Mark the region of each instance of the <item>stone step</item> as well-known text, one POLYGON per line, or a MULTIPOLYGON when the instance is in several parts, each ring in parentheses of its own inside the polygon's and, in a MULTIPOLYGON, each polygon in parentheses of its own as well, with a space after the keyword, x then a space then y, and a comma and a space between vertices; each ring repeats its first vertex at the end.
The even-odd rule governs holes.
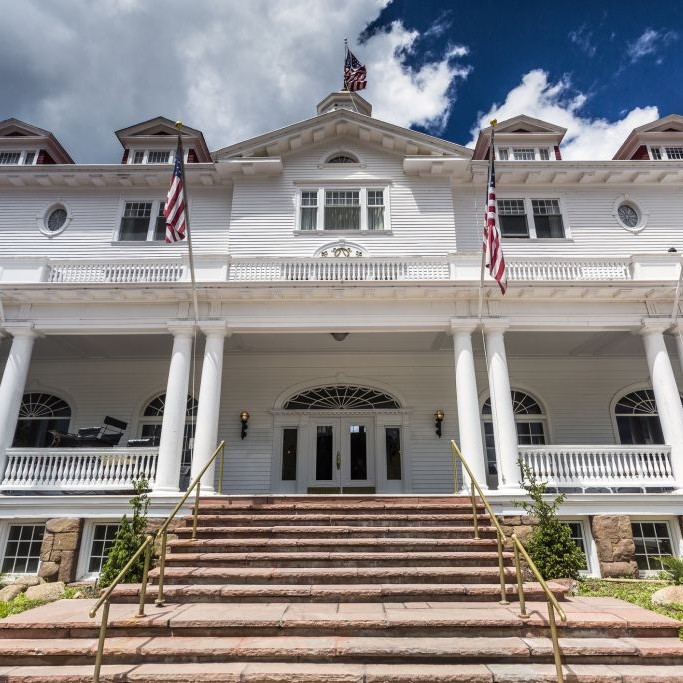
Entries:
MULTIPOLYGON (((302 637, 285 635, 265 637, 111 637, 105 641, 104 659, 108 664, 270 662, 293 663, 388 664, 403 663, 417 666, 439 663, 553 663, 552 641, 546 637, 529 638, 517 637, 463 637, 423 638, 334 636, 302 637)), ((655 657, 659 665, 683 666, 683 642, 670 639, 624 638, 561 638, 560 642, 565 664, 640 664, 655 657)), ((56 638, 0 640, 0 659, 5 665, 30 666, 90 664, 93 660, 97 649, 97 638, 56 638)))
MULTIPOLYGON (((342 664, 262 662, 240 663, 214 663, 111 665, 102 666, 102 683, 226 683, 555 683, 557 679, 554 666, 550 664, 428 664, 417 666, 410 664, 342 664)), ((563 668, 566 683, 683 683, 683 672, 680 666, 571 664, 563 668)), ((93 665, 66 666, 6 667, 0 665, 1 681, 9 683, 92 683, 93 665)))
MULTIPOLYGON (((357 603, 390 602, 498 602, 500 598, 500 584, 376 584, 286 585, 269 584, 259 585, 244 584, 232 585, 228 584, 212 585, 172 584, 165 586, 164 597, 168 604, 203 602, 241 603, 248 602, 307 602, 311 603, 330 602, 357 603)), ((140 584, 118 585, 113 594, 113 601, 121 603, 137 603, 139 599, 140 584)), ((543 601, 545 594, 538 583, 525 583, 525 595, 527 600, 543 601)), ((564 600, 567 590, 563 585, 552 583, 553 591, 558 600, 564 600)), ((158 587, 150 584, 147 588, 147 602, 152 603, 158 597, 158 587)), ((506 587, 507 599, 512 602, 517 600, 517 586, 509 583, 506 587)))
MULTIPOLYGON (((238 514, 249 514, 253 515, 266 514, 272 515, 281 514, 289 515, 298 514, 325 514, 329 515, 360 514, 367 514, 371 515, 388 513, 395 514, 430 514, 434 515, 459 513, 472 515, 472 506, 469 500, 436 504, 423 504, 400 501, 377 503, 363 501, 351 502, 339 502, 328 500, 313 501, 294 503, 277 503, 264 505, 254 504, 245 504, 231 501, 223 502, 212 499, 201 501, 199 508, 202 514, 221 514, 227 516, 238 514)), ((476 508, 479 516, 487 513, 483 504, 479 503, 476 508)))
MULTIPOLYGON (((267 537, 314 538, 402 538, 421 539, 426 538, 473 539, 474 533, 472 527, 460 526, 352 526, 345 525, 279 526, 268 525, 242 527, 238 526, 222 526, 200 526, 197 531, 198 538, 223 538, 227 536, 233 539, 246 537, 257 538, 267 537)), ((180 538, 186 538, 192 535, 192 526, 180 526, 172 531, 180 538)), ((496 531, 494 526, 481 526, 479 530, 482 538, 495 538, 496 531)))
MULTIPOLYGON (((299 567, 303 568, 344 567, 498 567, 498 552, 329 552, 229 553, 211 552, 189 553, 166 553, 166 566, 203 567, 250 567, 254 568, 299 567)), ((503 555, 506 564, 511 565, 513 561, 513 554, 506 551, 503 555)))
MULTIPOLYGON (((350 511, 346 513, 332 515, 326 512, 293 514, 236 514, 232 515, 206 514, 203 509, 197 519, 198 526, 218 527, 222 526, 231 529, 233 525, 248 526, 356 526, 420 526, 461 526, 471 529, 473 524, 472 514, 462 513, 436 514, 395 514, 386 512, 355 514, 350 511)), ((488 524, 488 517, 483 516, 478 519, 482 525, 488 524)), ((187 526, 192 526, 192 518, 188 516, 185 520, 187 526)))
MULTIPOLYGON (((316 585, 337 584, 385 584, 390 583, 471 584, 494 583, 499 581, 499 570, 497 566, 487 567, 430 567, 426 566, 406 567, 283 567, 274 568, 264 567, 220 567, 170 566, 165 569, 165 583, 169 585, 178 584, 262 584, 267 583, 316 585)), ((505 570, 506 581, 512 583, 516 581, 515 569, 508 566, 505 570)), ((156 582, 159 571, 157 567, 149 571, 152 582, 156 582)))
POLYGON ((188 538, 167 541, 167 549, 175 554, 203 552, 232 553, 264 552, 271 553, 289 553, 294 551, 309 552, 328 552, 332 549, 350 552, 378 552, 382 551, 397 552, 439 551, 462 552, 490 551, 497 548, 497 542, 494 538, 480 539, 416 538, 302 538, 199 538, 195 540, 188 538))

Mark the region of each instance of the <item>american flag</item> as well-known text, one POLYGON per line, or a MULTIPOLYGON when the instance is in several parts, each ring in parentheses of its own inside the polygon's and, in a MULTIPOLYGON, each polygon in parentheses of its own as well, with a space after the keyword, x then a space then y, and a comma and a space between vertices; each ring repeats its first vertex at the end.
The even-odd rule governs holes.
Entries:
POLYGON ((186 201, 184 185, 184 167, 180 139, 176 150, 174 167, 170 186, 164 207, 164 215, 166 218, 166 243, 174 243, 185 239, 186 223, 186 201))
POLYGON ((366 68, 352 53, 347 46, 346 51, 346 55, 344 67, 344 88, 351 93, 366 88, 367 84, 367 73, 366 68))
POLYGON ((502 293, 505 294, 507 287, 507 280, 504 257, 501 246, 501 234, 498 226, 496 212, 495 175, 494 159, 495 153, 493 142, 493 130, 492 133, 490 151, 490 164, 487 190, 485 222, 483 241, 483 246, 485 257, 485 262, 490 274, 498 283, 502 293))

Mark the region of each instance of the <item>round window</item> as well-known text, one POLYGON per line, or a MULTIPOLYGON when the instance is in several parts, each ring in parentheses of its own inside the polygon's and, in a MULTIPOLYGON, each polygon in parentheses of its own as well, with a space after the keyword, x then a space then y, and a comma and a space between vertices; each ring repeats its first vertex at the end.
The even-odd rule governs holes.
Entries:
POLYGON ((636 227, 640 220, 639 214, 635 207, 627 203, 623 203, 618 206, 617 214, 620 221, 625 227, 632 229, 636 227))
POLYGON ((49 212, 46 221, 46 227, 51 232, 56 232, 63 228, 67 219, 67 212, 65 208, 61 207, 56 207, 49 212))

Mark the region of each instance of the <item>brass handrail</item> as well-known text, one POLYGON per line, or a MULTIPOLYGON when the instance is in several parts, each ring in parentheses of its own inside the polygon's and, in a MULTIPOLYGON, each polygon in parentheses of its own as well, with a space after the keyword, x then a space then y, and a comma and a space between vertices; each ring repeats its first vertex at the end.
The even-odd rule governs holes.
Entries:
POLYGON ((218 484, 218 494, 222 495, 222 476, 224 468, 225 448, 225 442, 221 441, 203 467, 190 484, 181 499, 154 534, 148 534, 143 542, 89 612, 90 618, 94 618, 101 607, 104 605, 100 627, 98 644, 93 677, 93 683, 99 683, 110 604, 112 594, 117 585, 121 583, 130 569, 144 551, 145 557, 140 592, 139 606, 137 617, 145 617, 144 611, 149 570, 153 544, 161 535, 161 543, 159 569, 158 595, 155 604, 163 607, 163 589, 167 536, 168 528, 178 512, 183 506, 192 492, 196 489, 195 501, 193 515, 193 529, 192 538, 196 539, 197 522, 201 487, 201 479, 215 459, 221 454, 220 473, 218 484))
MULTIPOLYGON (((529 568, 546 595, 548 608, 548 619, 550 628, 557 679, 558 683, 564 683, 561 655, 555 617, 556 611, 562 622, 567 622, 566 614, 559 604, 557 600, 516 534, 512 533, 510 537, 513 546, 519 604, 520 608, 519 618, 528 618, 524 593, 520 556, 522 555, 529 568)), ((473 510, 475 538, 479 538, 479 531, 475 498, 476 490, 496 530, 501 588, 501 604, 508 604, 506 598, 505 577, 502 548, 507 537, 465 458, 454 440, 450 441, 453 464, 454 487, 457 493, 457 481, 456 458, 460 461, 470 480, 471 485, 470 492, 473 510)))

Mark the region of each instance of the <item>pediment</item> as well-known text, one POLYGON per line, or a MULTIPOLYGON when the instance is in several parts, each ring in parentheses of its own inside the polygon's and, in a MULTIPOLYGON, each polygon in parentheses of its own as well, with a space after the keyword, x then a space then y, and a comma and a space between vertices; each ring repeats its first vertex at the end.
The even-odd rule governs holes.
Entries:
POLYGON ((45 138, 50 136, 50 132, 41 128, 37 127, 14 118, 10 118, 0 122, 0 137, 29 138, 37 138, 35 137, 45 138))
MULTIPOLYGON (((502 134, 506 133, 517 134, 532 134, 536 133, 547 134, 566 134, 566 129, 557 125, 525 115, 520 115, 497 123, 495 129, 496 134, 502 134)), ((490 126, 480 131, 483 133, 490 133, 491 128, 490 126)))
POLYGON ((638 133, 665 132, 683 132, 683 116, 677 114, 673 114, 639 127, 634 130, 638 133))

